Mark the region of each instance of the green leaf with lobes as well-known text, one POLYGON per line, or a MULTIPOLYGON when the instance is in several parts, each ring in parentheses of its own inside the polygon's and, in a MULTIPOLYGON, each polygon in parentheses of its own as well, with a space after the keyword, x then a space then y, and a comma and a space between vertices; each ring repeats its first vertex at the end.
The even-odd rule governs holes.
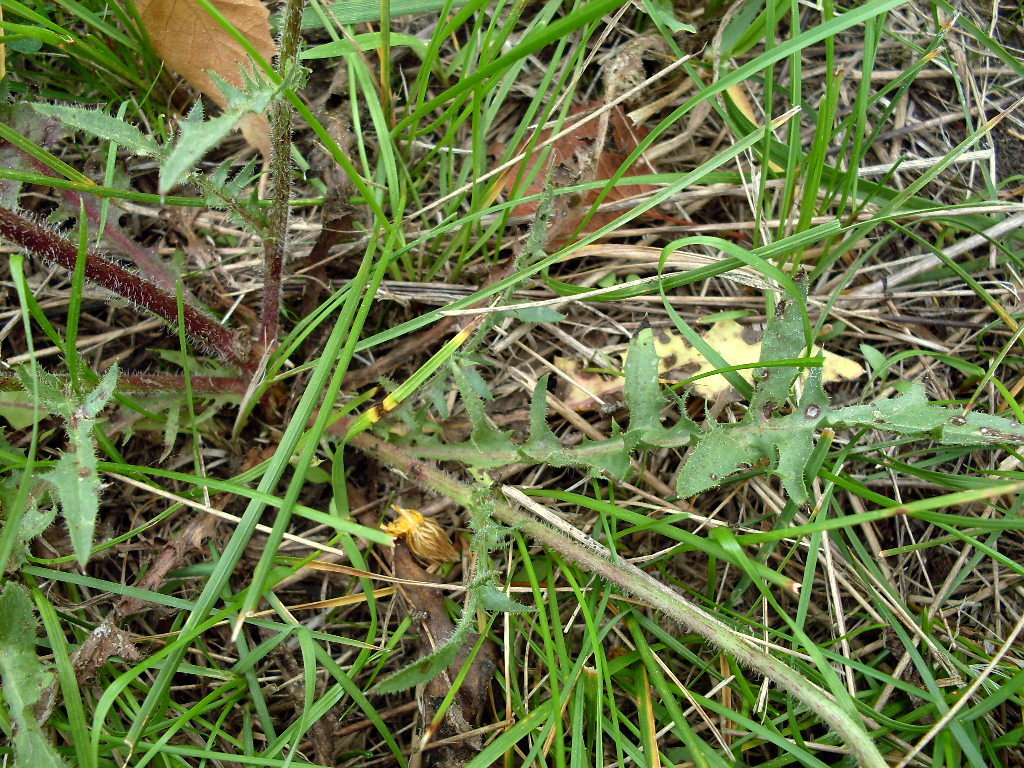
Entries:
POLYGON ((490 584, 486 583, 478 586, 477 589, 481 600, 481 604, 484 609, 491 611, 514 613, 519 613, 528 612, 535 609, 533 607, 525 605, 514 600, 509 597, 503 592, 497 589, 490 584))
POLYGON ((102 486, 99 474, 95 443, 92 432, 98 415, 113 394, 118 371, 116 366, 111 366, 95 389, 84 397, 79 404, 65 413, 68 444, 54 468, 42 477, 55 486, 59 503, 68 527, 73 550, 80 565, 85 565, 91 552, 93 535, 99 510, 99 498, 102 486))
POLYGON ((149 157, 160 157, 162 153, 161 147, 152 139, 147 136, 137 127, 123 120, 106 114, 98 110, 64 105, 33 103, 32 108, 39 114, 60 120, 63 124, 88 133, 123 147, 135 155, 149 157))

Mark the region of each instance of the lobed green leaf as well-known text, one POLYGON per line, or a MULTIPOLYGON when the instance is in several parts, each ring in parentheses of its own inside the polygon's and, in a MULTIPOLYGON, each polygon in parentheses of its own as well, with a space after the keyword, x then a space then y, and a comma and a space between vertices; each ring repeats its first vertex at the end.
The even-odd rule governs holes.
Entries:
POLYGON ((99 505, 99 497, 102 489, 93 434, 97 416, 113 394, 118 371, 117 366, 112 366, 100 382, 66 418, 68 444, 55 467, 43 477, 55 486, 59 503, 68 526, 72 546, 79 564, 84 566, 89 558, 99 505))
POLYGON ((160 157, 162 153, 160 145, 137 127, 121 119, 108 115, 98 110, 62 105, 32 103, 32 108, 39 114, 58 119, 64 124, 86 132, 105 140, 114 142, 138 156, 153 157, 160 157))

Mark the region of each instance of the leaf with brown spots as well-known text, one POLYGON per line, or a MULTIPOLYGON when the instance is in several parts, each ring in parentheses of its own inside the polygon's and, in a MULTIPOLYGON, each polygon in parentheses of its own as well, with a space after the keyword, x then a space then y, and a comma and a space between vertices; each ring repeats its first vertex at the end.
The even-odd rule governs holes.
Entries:
MULTIPOLYGON (((617 399, 623 388, 623 379, 588 372, 578 361, 557 357, 553 364, 582 386, 563 385, 560 395, 567 405, 577 411, 594 410, 600 405, 592 395, 596 395, 604 399, 617 399)), ((655 345, 660 361, 659 374, 669 381, 676 382, 710 372, 716 368, 679 334, 660 330, 655 335, 655 345)), ((761 341, 749 326, 743 326, 732 320, 725 320, 714 324, 702 338, 732 365, 758 363, 761 358, 761 341)), ((824 354, 823 381, 827 383, 856 379, 864 374, 864 368, 855 361, 829 352, 816 349, 814 354, 824 354)), ((697 380, 693 386, 693 393, 712 401, 730 388, 728 381, 720 374, 697 380)), ((747 382, 752 382, 752 369, 745 369, 738 372, 747 382)))

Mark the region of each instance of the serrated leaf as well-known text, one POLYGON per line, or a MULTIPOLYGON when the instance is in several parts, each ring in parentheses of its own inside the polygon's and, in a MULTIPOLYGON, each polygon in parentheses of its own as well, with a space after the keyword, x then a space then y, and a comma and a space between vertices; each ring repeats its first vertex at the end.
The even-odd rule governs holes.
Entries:
POLYGON ((375 688, 375 693, 384 694, 398 692, 429 681, 446 669, 454 660, 461 646, 461 642, 453 642, 454 637, 432 652, 384 679, 375 688))
POLYGON ((19 730, 14 739, 15 752, 17 756, 15 766, 32 766, 32 768, 66 768, 66 764, 60 757, 41 729, 36 728, 31 730, 19 730))
POLYGON ((803 505, 807 500, 806 469, 815 445, 815 425, 810 423, 799 414, 792 414, 784 418, 795 422, 782 439, 775 439, 773 447, 777 452, 775 459, 775 465, 770 471, 779 478, 790 499, 797 505, 803 505))
MULTIPOLYGON (((4 616, 4 621, 0 623, 0 662, 5 664, 5 670, 9 673, 15 672, 27 678, 33 677, 32 671, 38 663, 35 652, 34 642, 37 625, 28 591, 19 584, 8 582, 0 596, 0 616, 4 616)), ((37 698, 24 697, 28 704, 34 704, 37 698)), ((12 703, 15 699, 8 697, 8 703, 12 703)))
POLYGON ((520 447, 520 451, 528 458, 536 462, 549 464, 554 467, 568 466, 573 463, 563 445, 547 424, 547 396, 549 375, 545 374, 539 381, 531 399, 530 434, 528 441, 520 447))
MULTIPOLYGON (((246 115, 261 115, 266 111, 276 94, 276 89, 270 82, 246 78, 247 90, 241 91, 233 86, 224 85, 230 90, 230 104, 221 116, 204 121, 201 102, 197 102, 186 118, 178 123, 179 130, 177 139, 161 168, 159 190, 163 194, 182 181, 204 155, 230 133, 246 115)), ((218 77, 217 82, 224 83, 218 77)))
POLYGON ((177 438, 180 423, 181 407, 176 401, 170 405, 167 410, 167 416, 163 431, 163 450, 157 462, 163 462, 171 453, 177 438))
POLYGON ((572 457, 576 459, 574 463, 587 468, 592 476, 599 477, 606 474, 616 479, 624 479, 632 473, 632 457, 617 429, 613 428, 613 438, 605 440, 595 441, 587 439, 572 453, 572 457))
POLYGON ((258 166, 259 159, 255 156, 242 168, 232 175, 231 171, 234 163, 234 159, 227 160, 218 167, 215 172, 207 177, 209 190, 204 196, 204 202, 208 207, 221 208, 226 206, 225 199, 229 200, 241 197, 244 190, 255 182, 260 173, 258 166), (217 190, 220 194, 215 194, 212 190, 217 190))
POLYGON ((640 330, 630 344, 624 368, 625 376, 624 392, 630 414, 629 426, 625 438, 625 448, 630 451, 647 448, 676 447, 686 444, 698 430, 696 426, 685 414, 685 408, 679 407, 680 420, 668 429, 662 425, 661 414, 669 402, 659 381, 659 372, 664 368, 653 332, 649 327, 640 330))
POLYGON ((804 404, 795 412, 782 417, 775 417, 760 423, 742 422, 738 424, 716 425, 700 437, 699 442, 688 454, 677 481, 677 492, 682 496, 691 496, 722 484, 732 475, 763 460, 768 462, 768 472, 779 477, 785 490, 795 504, 802 504, 808 499, 804 474, 807 463, 814 448, 814 436, 826 415, 826 409, 814 401, 804 404))
POLYGON ((452 371, 464 405, 472 425, 471 442, 477 450, 477 455, 467 455, 463 460, 468 464, 478 467, 495 466, 507 463, 504 455, 511 447, 511 440, 508 432, 504 432, 494 427, 487 419, 482 400, 474 381, 475 372, 461 365, 453 364, 452 371))
POLYGON ((148 137, 137 127, 123 120, 106 114, 98 110, 70 106, 33 103, 32 108, 41 115, 58 119, 66 125, 118 144, 138 156, 157 157, 161 155, 160 146, 152 139, 148 137))
POLYGON ((241 116, 230 112, 217 118, 197 124, 186 121, 179 124, 179 134, 174 146, 160 170, 159 192, 164 195, 184 179, 206 152, 216 145, 233 130, 241 116))
POLYGON ((71 405, 63 385, 55 376, 38 367, 22 366, 17 369, 17 374, 25 390, 31 395, 37 392, 44 410, 50 413, 69 418, 71 413, 71 405))
MULTIPOLYGON (((776 312, 768 319, 761 345, 761 362, 784 360, 800 357, 806 347, 804 320, 804 303, 806 296, 806 283, 798 283, 802 295, 798 298, 790 296, 776 306, 776 312)), ((766 408, 781 408, 789 398, 793 383, 800 371, 795 367, 771 367, 763 369, 763 378, 757 385, 750 404, 750 411, 761 411, 766 408)))
POLYGON ((678 448, 690 444, 699 432, 699 427, 685 415, 681 415, 676 424, 668 428, 663 428, 655 434, 649 433, 643 436, 642 442, 634 446, 634 449, 678 448))
POLYGON ((794 503, 801 505, 807 501, 806 469, 815 446, 815 434, 830 414, 829 400, 822 387, 823 368, 813 368, 810 372, 799 403, 795 412, 776 421, 785 432, 773 438, 773 447, 777 454, 777 461, 771 471, 780 478, 784 488, 794 503))
MULTIPOLYGON (((823 411, 831 408, 830 401, 823 387, 825 372, 824 367, 815 367, 810 369, 798 407, 806 412, 809 407, 812 411, 815 405, 823 411)), ((823 418, 831 418, 831 410, 826 414, 822 413, 823 418)))
POLYGON ((184 122, 189 125, 196 126, 200 125, 205 119, 205 108, 201 99, 197 99, 195 103, 186 115, 184 122))
POLYGON ((99 508, 99 496, 102 489, 92 431, 96 423, 95 418, 113 395, 118 371, 116 364, 106 372, 98 385, 83 399, 82 404, 67 417, 66 426, 68 445, 53 469, 42 477, 55 486, 59 503, 68 527, 73 550, 79 563, 84 566, 91 552, 92 540, 99 508))
MULTIPOLYGON (((15 535, 15 542, 8 565, 8 570, 14 570, 24 562, 30 553, 30 543, 53 523, 56 516, 56 511, 51 505, 41 510, 30 497, 29 501, 18 521, 18 529, 15 535)), ((17 497, 16 485, 12 480, 0 483, 0 509, 5 511, 13 510, 13 505, 17 497)), ((0 529, 3 530, 6 523, 0 529)))
POLYGON ((875 428, 905 434, 920 434, 930 432, 944 425, 956 412, 928 403, 924 387, 920 382, 912 382, 907 392, 897 397, 883 400, 873 404, 852 406, 836 410, 830 418, 830 424, 837 426, 871 428, 875 428))
MULTIPOLYGON (((245 90, 225 80, 212 71, 207 74, 213 83, 220 92, 223 99, 219 102, 228 108, 236 107, 242 104, 246 98, 245 90)), ((242 73, 244 76, 244 69, 242 73)))
POLYGON ((691 496, 721 485, 729 476, 750 465, 755 457, 753 431, 740 432, 739 425, 715 425, 700 435, 697 443, 688 453, 677 480, 677 493, 682 496, 691 496))
POLYGON ((464 364, 454 360, 451 364, 453 373, 456 379, 457 386, 463 391, 474 393, 480 400, 489 401, 493 400, 487 382, 477 369, 472 363, 464 364))
POLYGON ((59 503, 68 527, 73 550, 80 565, 85 565, 91 552, 91 544, 99 508, 99 493, 102 488, 96 467, 97 463, 93 447, 90 442, 82 455, 69 449, 61 457, 54 469, 42 476, 55 486, 59 503))
POLYGON ((20 585, 9 582, 0 596, 0 656, 0 676, 2 680, 4 699, 16 728, 13 740, 15 751, 15 765, 36 768, 64 768, 64 764, 53 746, 46 738, 34 708, 52 678, 40 663, 35 647, 37 623, 28 591, 20 585))
POLYGON ((943 409, 950 415, 940 430, 939 437, 942 442, 949 445, 981 445, 1024 444, 1024 426, 1014 420, 999 416, 980 412, 970 412, 964 416, 958 409, 943 409))
MULTIPOLYGON (((745 418, 738 424, 712 426, 697 438, 697 445, 691 449, 677 479, 677 490, 681 495, 690 496, 720 485, 737 472, 765 461, 768 472, 780 478, 784 489, 795 504, 803 504, 807 497, 805 470, 815 444, 815 432, 830 414, 828 400, 822 386, 823 368, 812 368, 800 402, 795 411, 785 416, 774 415, 786 404, 799 371, 795 366, 763 368, 763 377, 757 385, 745 418)), ((803 302, 805 286, 799 283, 801 295, 779 305, 774 316, 769 319, 761 346, 761 362, 799 358, 806 348, 803 302)))
POLYGON ((504 593, 498 590, 489 584, 482 584, 476 588, 483 608, 490 611, 495 611, 511 613, 520 613, 532 611, 534 607, 525 605, 513 600, 504 593))
POLYGON ((82 404, 81 413, 92 420, 100 413, 112 396, 114 392, 118 375, 118 367, 116 363, 107 370, 96 387, 91 392, 87 394, 82 404))

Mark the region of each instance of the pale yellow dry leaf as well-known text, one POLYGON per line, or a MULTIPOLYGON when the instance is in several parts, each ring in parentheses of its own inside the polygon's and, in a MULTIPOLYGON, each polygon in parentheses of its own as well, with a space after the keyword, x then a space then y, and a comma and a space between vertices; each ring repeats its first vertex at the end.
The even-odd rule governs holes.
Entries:
MULTIPOLYGON (((659 369, 669 382, 679 381, 712 371, 716 368, 678 334, 666 332, 655 332, 655 347, 660 359, 659 369)), ((752 330, 732 320, 726 320, 714 324, 702 338, 732 365, 757 363, 760 359, 761 343, 752 330)), ((578 361, 555 357, 555 366, 602 398, 614 397, 621 393, 624 383, 622 377, 608 377, 585 371, 578 361)), ((824 354, 823 381, 829 383, 859 378, 866 371, 858 362, 834 354, 825 350, 824 354)), ((723 375, 716 375, 695 381, 692 392, 711 401, 731 387, 723 375)), ((578 411, 594 410, 598 404, 579 387, 568 386, 560 394, 568 406, 578 411)), ((753 368, 737 371, 746 381, 752 382, 753 368)), ((816 348, 814 354, 818 354, 821 350, 816 348)))
MULTIPOLYGON (((732 98, 735 104, 740 110, 755 126, 759 126, 760 122, 742 85, 733 85, 726 89, 726 93, 732 98)), ((773 161, 769 159, 769 166, 772 171, 780 173, 784 172, 783 168, 773 161)))
MULTIPOLYGON (((194 0, 136 0, 136 6, 156 52, 167 66, 220 106, 226 106, 225 98, 208 73, 213 72, 223 80, 239 88, 244 85, 240 67, 253 72, 253 65, 244 48, 194 0)), ((265 59, 272 60, 276 52, 276 46, 271 34, 268 10, 260 0, 211 0, 212 5, 236 27, 265 59)), ((247 141, 262 152, 265 158, 269 156, 269 126, 264 115, 252 115, 245 118, 242 128, 247 141)))
MULTIPOLYGON (((725 320, 715 324, 702 338, 732 365, 751 364, 759 362, 761 353, 761 341, 752 337, 752 329, 743 326, 733 320, 725 320)), ((688 378, 715 370, 715 366, 710 363, 678 334, 655 334, 655 347, 661 359, 660 371, 665 372, 682 369, 686 375, 678 378, 688 378)), ((858 378, 864 373, 863 367, 855 361, 836 355, 826 350, 824 354, 823 381, 827 383, 858 378)), ((695 382, 693 392, 707 399, 713 399, 731 387, 723 375, 715 375, 695 382)), ((748 383, 752 382, 753 368, 737 371, 748 383)), ((820 348, 815 348, 814 354, 821 352, 820 348)))
POLYGON ((604 401, 611 400, 620 400, 623 389, 623 381, 621 377, 603 375, 585 370, 585 365, 575 360, 556 356, 553 361, 556 368, 564 372, 573 382, 578 382, 580 386, 574 386, 567 383, 566 379, 560 379, 560 388, 559 395, 567 407, 575 411, 593 410, 601 405, 593 396, 600 398, 604 401))

